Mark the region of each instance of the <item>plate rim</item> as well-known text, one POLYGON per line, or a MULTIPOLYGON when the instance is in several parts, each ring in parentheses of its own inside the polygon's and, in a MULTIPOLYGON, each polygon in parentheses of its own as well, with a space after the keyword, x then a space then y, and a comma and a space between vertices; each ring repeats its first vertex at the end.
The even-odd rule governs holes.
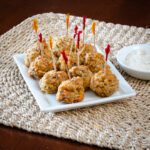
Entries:
MULTIPOLYGON (((119 74, 119 79, 120 77, 122 81, 123 79, 123 83, 125 83, 128 88, 129 88, 130 92, 131 93, 127 94, 115 96, 115 98, 111 97, 108 97, 104 98, 100 97, 100 99, 97 99, 97 98, 93 101, 84 101, 77 103, 63 105, 55 106, 56 107, 52 106, 49 106, 45 108, 42 107, 40 103, 40 99, 39 101, 37 97, 35 94, 27 81, 26 77, 23 73, 22 68, 20 68, 18 57, 24 56, 25 54, 21 53, 23 54, 15 54, 13 57, 18 68, 19 68, 19 72, 20 72, 30 91, 35 99, 37 103, 40 108, 41 111, 46 112, 57 112, 69 110, 80 108, 102 104, 116 101, 123 100, 126 98, 133 96, 137 95, 136 94, 135 90, 133 89, 120 73, 113 64, 109 61, 108 62, 111 67, 114 71, 115 68, 115 74, 116 72, 118 76, 119 74), (105 101, 98 101, 98 100, 102 99, 105 101)), ((23 67, 27 67, 23 64, 21 64, 25 66, 23 67)), ((43 95, 43 94, 41 91, 40 93, 43 95)), ((30 78, 33 80, 35 79, 30 78)), ((44 99, 44 96, 43 97, 44 99)))

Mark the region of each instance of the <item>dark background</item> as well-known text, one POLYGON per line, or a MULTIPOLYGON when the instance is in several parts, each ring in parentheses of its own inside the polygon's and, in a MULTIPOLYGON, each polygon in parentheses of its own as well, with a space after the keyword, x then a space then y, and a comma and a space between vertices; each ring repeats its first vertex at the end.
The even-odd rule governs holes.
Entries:
POLYGON ((71 13, 69 14, 80 16, 86 15, 88 17, 109 22, 124 24, 140 26, 145 27, 149 27, 150 25, 150 0, 0 0, 0 34, 2 34, 28 17, 39 13, 50 12, 71 13))
MULTIPOLYGON (((47 12, 69 13, 73 15, 80 16, 86 15, 86 16, 91 18, 96 19, 103 21, 117 23, 130 25, 134 25, 140 27, 150 27, 150 0, 0 0, 0 34, 2 34, 28 17, 37 14, 47 12)), ((45 150, 49 149, 52 150, 70 150, 68 149, 77 150, 91 150, 100 149, 99 147, 82 144, 69 140, 59 139, 51 136, 41 135, 34 133, 29 133, 25 131, 21 130, 15 128, 7 127, 0 125, 0 150, 24 150, 29 149, 36 150, 40 150, 44 149, 45 150)), ((103 150, 106 148, 101 148, 103 150)))

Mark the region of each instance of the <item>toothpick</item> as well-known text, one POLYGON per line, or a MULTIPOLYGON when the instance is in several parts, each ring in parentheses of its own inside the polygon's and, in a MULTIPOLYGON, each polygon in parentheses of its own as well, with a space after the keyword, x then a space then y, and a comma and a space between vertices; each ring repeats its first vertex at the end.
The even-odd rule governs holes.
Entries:
POLYGON ((66 70, 68 74, 69 78, 70 80, 71 78, 70 73, 68 67, 68 58, 65 52, 65 51, 64 49, 61 53, 66 65, 66 70))
POLYGON ((56 65, 56 61, 53 53, 53 40, 51 36, 49 38, 49 44, 50 52, 52 57, 53 65, 54 70, 57 71, 56 65))
POLYGON ((67 38, 68 36, 69 23, 70 15, 68 14, 66 14, 66 32, 67 30, 66 34, 67 38))
POLYGON ((80 57, 79 50, 78 48, 77 57, 77 64, 79 67, 80 63, 80 57))
POLYGON ((67 63, 66 65, 66 70, 68 74, 69 79, 71 79, 71 77, 68 67, 67 63))
POLYGON ((79 52, 80 46, 80 35, 82 32, 83 31, 79 31, 77 35, 78 35, 77 38, 77 64, 79 67, 80 63, 80 56, 79 52))
POLYGON ((41 32, 38 36, 39 46, 41 55, 43 56, 44 55, 43 52, 43 47, 42 43, 43 39, 42 34, 41 32))
POLYGON ((71 54, 73 48, 74 42, 75 44, 75 39, 77 35, 78 26, 76 25, 74 29, 74 33, 72 42, 69 55, 71 54))
POLYGON ((94 36, 94 48, 95 46, 95 34, 94 36))
POLYGON ((93 36, 94 46, 95 48, 95 29, 96 23, 94 21, 92 24, 91 30, 92 29, 93 36))
POLYGON ((57 71, 56 62, 55 55, 54 57, 53 50, 53 40, 51 35, 50 34, 48 27, 48 23, 44 20, 45 24, 44 25, 46 30, 47 30, 49 37, 49 42, 48 47, 49 47, 52 59, 53 65, 54 70, 57 71))
POLYGON ((83 25, 83 43, 84 45, 84 41, 85 31, 86 19, 86 18, 87 17, 83 16, 83 23, 82 21, 83 25))
POLYGON ((74 40, 73 38, 71 45, 69 53, 69 55, 71 55, 74 44, 74 40))
POLYGON ((85 32, 83 29, 83 43, 84 45, 84 40, 85 32))
POLYGON ((37 39, 38 42, 38 29, 39 29, 38 25, 38 21, 35 17, 32 21, 32 27, 35 32, 37 39))
POLYGON ((109 53, 110 53, 110 46, 109 43, 105 49, 105 56, 106 54, 105 58, 104 71, 106 73, 107 62, 109 53))

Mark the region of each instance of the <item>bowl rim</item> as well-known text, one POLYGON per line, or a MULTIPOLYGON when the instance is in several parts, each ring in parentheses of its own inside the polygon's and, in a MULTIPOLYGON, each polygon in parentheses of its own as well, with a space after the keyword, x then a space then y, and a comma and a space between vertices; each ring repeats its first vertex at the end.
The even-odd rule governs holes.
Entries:
POLYGON ((116 58, 119 64, 120 65, 125 68, 133 72, 133 71, 139 73, 146 74, 150 74, 150 71, 143 71, 134 69, 126 65, 123 61, 123 60, 120 59, 120 56, 123 51, 125 51, 125 49, 134 47, 138 47, 139 45, 139 47, 143 46, 141 47, 145 46, 149 46, 150 48, 150 43, 147 43, 143 44, 135 44, 127 46, 124 47, 119 50, 116 56, 116 58))

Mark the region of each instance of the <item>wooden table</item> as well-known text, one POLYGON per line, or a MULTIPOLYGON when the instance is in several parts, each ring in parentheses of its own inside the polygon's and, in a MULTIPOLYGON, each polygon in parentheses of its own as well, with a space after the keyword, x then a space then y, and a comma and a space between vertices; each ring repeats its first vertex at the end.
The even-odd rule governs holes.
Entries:
MULTIPOLYGON (((150 27, 150 0, 90 0, 48 0, 0 0, 0 34, 2 34, 28 17, 37 14, 45 12, 50 12, 69 13, 73 15, 81 16, 85 15, 88 17, 108 22, 132 25, 146 27, 150 27)), ((66 150, 70 149, 75 150, 89 150, 100 149, 99 147, 82 144, 69 140, 59 139, 52 136, 41 135, 33 133, 29 133, 25 131, 14 128, 6 127, 4 125, 0 125, 0 150, 24 150, 29 149, 36 150, 47 149, 56 150, 54 149, 61 150, 66 150)), ((101 148, 101 150, 107 149, 105 148, 101 148)))

